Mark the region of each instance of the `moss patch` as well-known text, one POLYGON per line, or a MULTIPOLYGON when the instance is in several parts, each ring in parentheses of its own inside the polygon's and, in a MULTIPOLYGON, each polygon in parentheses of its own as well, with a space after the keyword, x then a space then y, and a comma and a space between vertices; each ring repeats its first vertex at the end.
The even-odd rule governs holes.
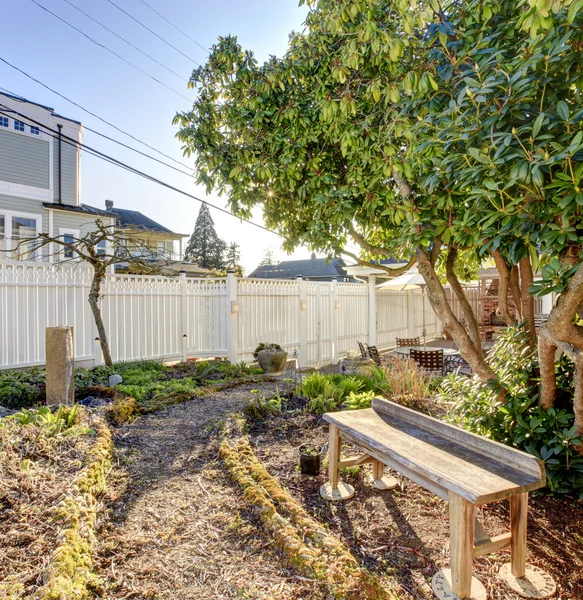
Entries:
POLYGON ((106 478, 111 466, 112 443, 110 431, 102 421, 97 428, 97 438, 88 454, 85 467, 77 480, 61 502, 59 509, 59 515, 64 524, 60 543, 52 555, 46 575, 47 582, 36 597, 40 600, 60 600, 83 599, 90 597, 90 588, 95 584, 96 578, 92 570, 92 554, 99 497, 106 487, 106 478))
POLYGON ((263 525, 273 536, 291 564, 304 574, 326 584, 335 599, 352 600, 367 598, 373 600, 396 600, 397 596, 383 587, 377 578, 361 566, 343 543, 306 512, 303 508, 267 471, 254 454, 245 433, 246 421, 241 415, 232 415, 223 426, 220 454, 231 476, 243 489, 246 500, 258 508, 263 525))

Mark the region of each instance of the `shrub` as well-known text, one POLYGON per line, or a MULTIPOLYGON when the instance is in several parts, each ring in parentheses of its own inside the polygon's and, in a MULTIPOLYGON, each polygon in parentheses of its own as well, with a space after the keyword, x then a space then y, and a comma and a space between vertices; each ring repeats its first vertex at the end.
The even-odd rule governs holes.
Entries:
POLYGON ((244 408, 245 415, 252 419, 261 419, 273 414, 280 413, 282 409, 282 399, 278 392, 275 396, 267 396, 263 394, 258 390, 251 390, 252 395, 244 408))
POLYGON ((32 368, 20 371, 2 371, 0 374, 0 405, 13 409, 20 409, 26 407, 32 407, 44 403, 45 399, 46 380, 44 369, 38 368, 32 368))
MULTIPOLYGON (((489 354, 489 360, 499 379, 500 385, 508 391, 504 403, 497 400, 500 387, 483 383, 476 377, 472 378, 449 376, 443 380, 438 399, 453 403, 446 419, 468 430, 503 443, 526 451, 542 460, 545 464, 548 489, 554 493, 576 492, 583 498, 583 459, 577 450, 582 441, 576 432, 572 410, 553 408, 545 410, 538 405, 538 384, 536 380, 537 354, 529 347, 526 334, 522 328, 516 327, 506 330, 489 354)), ((557 369, 561 375, 558 382, 568 387, 572 378, 567 377, 568 363, 564 360, 557 363, 557 369)))

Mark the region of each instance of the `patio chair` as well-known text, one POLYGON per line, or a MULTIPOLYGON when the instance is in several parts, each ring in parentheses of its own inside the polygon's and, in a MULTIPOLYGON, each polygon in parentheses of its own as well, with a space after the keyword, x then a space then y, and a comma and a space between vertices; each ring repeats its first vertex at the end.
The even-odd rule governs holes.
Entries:
POLYGON ((435 350, 418 350, 412 348, 410 352, 410 358, 414 360, 417 364, 427 372, 433 375, 444 375, 444 356, 443 349, 435 350))
POLYGON ((453 373, 470 377, 473 375, 472 369, 468 362, 462 357, 458 355, 449 356, 444 359, 444 374, 453 373))
POLYGON ((396 338, 396 346, 398 347, 419 346, 421 345, 419 336, 414 338, 396 338))
POLYGON ((387 354, 383 355, 380 354, 376 346, 372 346, 366 345, 369 357, 379 366, 384 366, 394 361, 395 357, 387 354))
POLYGON ((369 358, 369 356, 366 350, 365 345, 361 342, 359 341, 357 342, 363 359, 369 358))

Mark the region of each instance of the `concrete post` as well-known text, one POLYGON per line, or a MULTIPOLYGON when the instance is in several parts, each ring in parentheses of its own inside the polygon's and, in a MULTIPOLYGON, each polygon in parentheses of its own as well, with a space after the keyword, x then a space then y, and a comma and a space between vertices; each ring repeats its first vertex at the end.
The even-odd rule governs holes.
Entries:
POLYGON ((237 279, 231 269, 227 273, 227 280, 226 284, 227 290, 227 313, 226 317, 227 329, 227 339, 228 359, 231 364, 238 363, 238 317, 239 309, 237 289, 237 279))
POLYGON ((46 405, 60 404, 69 405, 74 404, 74 348, 73 327, 65 326, 46 328, 46 405))
POLYGON ((369 275, 368 292, 368 344, 371 346, 377 346, 377 326, 376 303, 376 275, 369 275))

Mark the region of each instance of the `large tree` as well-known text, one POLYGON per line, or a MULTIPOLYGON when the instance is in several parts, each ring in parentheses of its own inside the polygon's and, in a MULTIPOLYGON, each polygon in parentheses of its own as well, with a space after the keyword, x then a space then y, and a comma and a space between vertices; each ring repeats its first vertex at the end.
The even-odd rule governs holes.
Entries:
POLYGON ((226 243, 220 239, 215 229, 215 226, 207 204, 202 204, 199 211, 193 232, 187 244, 185 252, 185 260, 190 261, 198 260, 201 267, 209 269, 221 270, 225 268, 225 263, 226 243))
MULTIPOLYGON (((191 84, 200 91, 191 111, 177 115, 186 154, 194 153, 200 183, 227 196, 232 208, 245 217, 261 203, 267 225, 281 232, 288 250, 302 243, 332 255, 342 252, 363 265, 387 256, 414 260, 425 279, 431 305, 475 371, 484 381, 496 377, 482 353, 478 324, 457 277, 458 255, 470 252, 492 255, 500 271, 502 292, 510 291, 534 341, 533 297, 529 290, 540 253, 581 264, 579 222, 581 138, 582 32, 581 1, 461 0, 443 7, 437 0, 414 2, 406 0, 321 0, 312 2, 304 34, 292 34, 287 54, 260 64, 231 37, 219 39, 206 64, 193 72, 191 84), (441 265, 462 308, 465 324, 456 319, 436 270, 441 265), (358 256, 345 250, 349 241, 361 247, 358 256)), ((560 342, 583 349, 572 309, 583 302, 583 287, 571 290, 564 280, 565 294, 574 294, 572 302, 560 302, 548 323, 551 349, 560 342)), ((502 293, 501 313, 507 321, 511 319, 502 293)), ((578 391, 583 426, 583 384, 578 391)), ((549 365, 551 350, 541 358, 549 365)), ((577 281, 571 268, 569 282, 577 281)))

